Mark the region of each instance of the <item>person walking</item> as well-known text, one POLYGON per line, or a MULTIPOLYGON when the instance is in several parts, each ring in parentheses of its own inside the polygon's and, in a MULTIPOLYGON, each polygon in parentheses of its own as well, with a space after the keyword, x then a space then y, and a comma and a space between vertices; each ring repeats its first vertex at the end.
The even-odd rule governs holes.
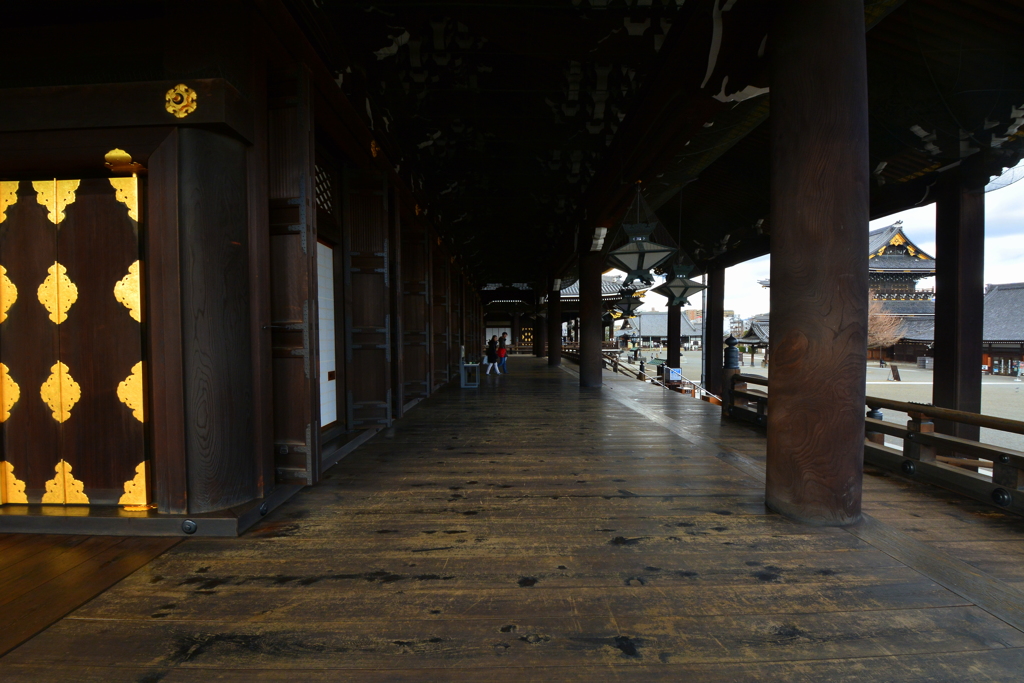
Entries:
POLYGON ((488 366, 485 374, 490 374, 492 369, 494 369, 496 374, 500 374, 498 367, 498 339, 497 335, 493 335, 487 345, 486 356, 486 361, 488 366))
POLYGON ((498 342, 497 352, 498 356, 498 364, 499 370, 505 374, 508 374, 507 369, 508 343, 507 345, 507 333, 503 332, 498 342))

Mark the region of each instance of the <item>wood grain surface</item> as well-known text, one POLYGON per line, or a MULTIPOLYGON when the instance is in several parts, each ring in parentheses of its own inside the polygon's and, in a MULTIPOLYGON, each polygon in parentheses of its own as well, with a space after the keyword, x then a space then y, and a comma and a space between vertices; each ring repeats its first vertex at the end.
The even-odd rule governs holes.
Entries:
POLYGON ((237 140, 200 129, 187 128, 179 131, 179 228, 180 232, 186 436, 189 513, 215 511, 251 500, 259 494, 257 459, 253 457, 253 409, 248 260, 248 205, 246 197, 247 168, 245 146, 237 140))
MULTIPOLYGON (((765 438, 753 428, 721 421, 718 407, 606 372, 602 390, 580 392, 572 366, 550 369, 544 360, 519 355, 514 375, 485 377, 479 390, 442 389, 350 455, 241 538, 186 540, 1 660, 4 681, 284 681, 484 681, 500 676, 517 681, 1012 680, 1024 660, 1024 633, 978 604, 971 588, 934 580, 920 564, 935 561, 956 577, 970 572, 1001 583, 1000 594, 1015 600, 1014 580, 1024 581, 1019 550, 1000 563, 990 559, 1001 543, 1010 546, 1024 530, 1021 520, 939 491, 873 473, 867 479, 865 505, 887 542, 909 536, 929 551, 902 558, 845 529, 799 524, 764 507, 765 438)), ((11 552, 36 553, 32 541, 0 536, 0 558, 11 552)))
POLYGON ((771 205, 770 219, 773 260, 771 271, 772 352, 766 499, 769 506, 796 519, 822 524, 848 524, 858 520, 861 513, 867 313, 867 250, 869 197, 867 84, 863 0, 837 0, 825 4, 811 0, 780 1, 772 28, 771 205))
MULTIPOLYGON (((0 657, 179 542, 176 538, 132 538, 101 536, 9 535, 0 539, 0 609, 4 616, 4 627, 0 632, 0 657)), ((7 680, 8 670, 6 663, 0 663, 0 680, 7 680)))

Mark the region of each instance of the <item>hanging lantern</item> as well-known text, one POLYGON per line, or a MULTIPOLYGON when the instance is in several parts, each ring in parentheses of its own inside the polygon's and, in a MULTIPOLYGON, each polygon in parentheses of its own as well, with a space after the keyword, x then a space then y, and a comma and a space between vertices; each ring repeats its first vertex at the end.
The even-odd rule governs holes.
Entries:
POLYGON ((642 304, 642 300, 634 295, 634 290, 627 288, 620 291, 622 298, 616 301, 615 305, 622 313, 625 318, 633 317, 634 313, 642 304))
POLYGON ((688 303, 688 297, 704 289, 705 285, 685 277, 692 270, 692 266, 686 265, 677 265, 668 269, 666 282, 650 291, 667 297, 669 307, 688 303))
POLYGON ((639 280, 649 285, 653 284, 653 278, 649 271, 671 258, 677 252, 675 248, 659 244, 650 240, 650 236, 658 226, 657 216, 650 209, 643 198, 637 184, 637 196, 632 206, 627 211, 622 227, 629 239, 626 244, 609 252, 608 258, 612 265, 626 272, 624 285, 639 280), (625 221, 633 218, 633 222, 625 221), (641 215, 642 208, 644 216, 641 215))
POLYGON ((610 252, 608 258, 612 265, 627 273, 624 283, 629 284, 638 280, 649 285, 653 284, 653 278, 649 271, 673 256, 676 249, 652 242, 644 237, 629 242, 621 247, 610 252))

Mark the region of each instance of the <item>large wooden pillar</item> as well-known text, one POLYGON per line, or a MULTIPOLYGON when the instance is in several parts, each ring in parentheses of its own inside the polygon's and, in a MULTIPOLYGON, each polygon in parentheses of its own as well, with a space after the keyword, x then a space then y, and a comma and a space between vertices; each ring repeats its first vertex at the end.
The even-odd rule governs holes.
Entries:
MULTIPOLYGON (((244 145, 233 138, 196 128, 184 128, 178 131, 179 196, 178 225, 182 272, 181 303, 184 368, 185 448, 187 463, 189 513, 207 512, 234 506, 255 498, 259 493, 253 449, 251 349, 249 325, 247 233, 248 229, 246 151, 244 145), (218 302, 216 315, 211 315, 209 306, 212 301, 218 302)), ((308 392, 300 397, 308 400, 308 392)))
POLYGON ((580 361, 580 387, 600 387, 602 383, 602 343, 603 335, 601 287, 601 275, 603 267, 603 255, 599 252, 587 252, 580 255, 580 278, 579 282, 580 304, 580 327, 578 332, 580 361))
MULTIPOLYGON (((935 406, 980 413, 982 382, 980 369, 983 343, 984 255, 985 218, 983 181, 972 184, 967 181, 968 175, 959 168, 948 171, 940 187, 936 208, 936 296, 934 352, 933 402, 935 406)), ((977 440, 980 434, 979 427, 936 420, 937 431, 965 438, 977 440)))
POLYGON ((681 313, 681 305, 671 305, 668 307, 667 322, 667 341, 666 366, 674 368, 680 368, 680 362, 681 313))
POLYGON ((716 268, 707 272, 706 308, 703 314, 703 342, 705 363, 704 374, 704 383, 706 390, 717 396, 723 396, 723 362, 724 354, 723 335, 725 272, 724 268, 716 268))
POLYGON ((539 358, 546 356, 547 351, 548 333, 548 318, 546 314, 544 315, 538 310, 535 325, 535 334, 536 344, 535 355, 539 358))
POLYGON ((772 266, 771 271, 772 355, 769 396, 766 504, 774 510, 800 520, 825 525, 845 525, 860 519, 864 433, 867 311, 867 249, 869 193, 867 91, 863 0, 778 0, 772 34, 771 189, 772 266))
POLYGON ((560 289, 549 286, 548 303, 548 366, 559 366, 561 362, 562 336, 561 335, 561 306, 560 289))

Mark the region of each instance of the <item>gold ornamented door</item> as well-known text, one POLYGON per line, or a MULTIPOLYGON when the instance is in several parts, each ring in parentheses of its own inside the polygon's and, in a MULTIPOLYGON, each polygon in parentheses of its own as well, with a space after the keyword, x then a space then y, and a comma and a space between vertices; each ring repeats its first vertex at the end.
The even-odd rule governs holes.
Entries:
POLYGON ((138 180, 134 176, 126 178, 0 182, 0 427, 3 433, 3 461, 0 465, 0 489, 4 503, 87 504, 145 506, 149 501, 144 442, 144 367, 142 355, 138 180))

